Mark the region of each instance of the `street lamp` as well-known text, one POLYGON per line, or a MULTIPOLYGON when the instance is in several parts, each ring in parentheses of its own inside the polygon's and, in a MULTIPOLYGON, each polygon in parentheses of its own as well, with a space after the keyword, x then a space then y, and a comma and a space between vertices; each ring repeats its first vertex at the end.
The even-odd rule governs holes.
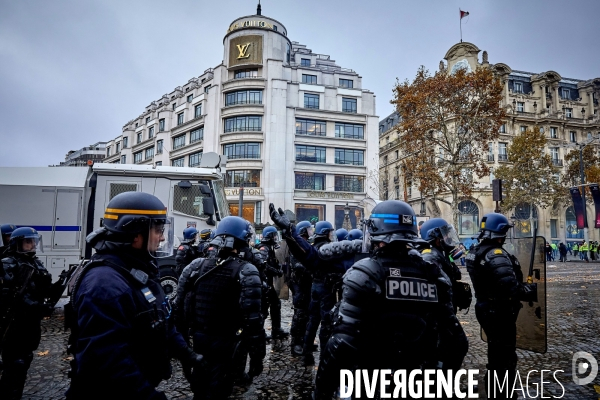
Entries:
POLYGON ((348 230, 348 231, 352 229, 352 228, 349 216, 350 210, 348 203, 347 202, 344 208, 344 220, 342 226, 344 229, 348 230))

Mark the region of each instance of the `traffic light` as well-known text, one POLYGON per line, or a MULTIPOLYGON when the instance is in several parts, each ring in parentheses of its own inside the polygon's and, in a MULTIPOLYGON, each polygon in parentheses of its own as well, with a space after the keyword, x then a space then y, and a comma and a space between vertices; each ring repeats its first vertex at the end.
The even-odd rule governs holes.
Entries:
POLYGON ((499 179, 492 180, 493 197, 493 201, 501 201, 503 200, 502 189, 502 181, 503 180, 499 179))

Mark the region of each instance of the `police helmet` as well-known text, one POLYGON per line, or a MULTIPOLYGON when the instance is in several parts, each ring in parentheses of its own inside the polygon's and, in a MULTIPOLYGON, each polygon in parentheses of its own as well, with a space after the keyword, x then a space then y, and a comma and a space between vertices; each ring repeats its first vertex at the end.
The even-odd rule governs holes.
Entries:
POLYGON ((363 238, 363 233, 361 230, 357 229, 353 229, 351 230, 350 230, 346 238, 346 240, 358 240, 363 238))
POLYGON ((340 241, 345 240, 348 234, 348 232, 346 229, 342 228, 339 229, 334 232, 337 238, 337 241, 340 241))
POLYGON ((35 255, 37 250, 40 249, 41 251, 40 237, 38 233, 34 228, 28 227, 22 227, 13 230, 11 234, 9 243, 10 249, 19 253, 26 254, 31 256, 35 255))
POLYGON ((174 239, 172 220, 167 216, 167 210, 163 203, 155 196, 144 192, 124 192, 111 199, 106 208, 103 221, 103 226, 108 232, 132 239, 140 233, 147 242, 148 250, 153 257, 166 257, 172 255, 174 239), (169 229, 166 233, 165 228, 169 229))
POLYGON ((310 237, 314 234, 314 230, 311 223, 308 221, 302 221, 296 225, 296 230, 300 236, 310 237))
POLYGON ((315 237, 317 238, 321 238, 325 237, 329 239, 331 241, 335 241, 336 238, 334 229, 331 223, 327 221, 320 221, 316 223, 315 230, 315 237))
POLYGON ((0 226, 0 246, 6 246, 9 244, 10 238, 11 235, 14 230, 17 229, 15 225, 9 224, 4 224, 0 226))
POLYGON ((247 244, 247 241, 251 238, 254 233, 253 227, 249 222, 242 218, 237 216, 228 216, 223 218, 216 229, 215 236, 223 236, 232 237, 247 244))
POLYGON ((373 208, 371 216, 367 221, 367 226, 371 241, 376 242, 376 241, 389 243, 390 242, 400 240, 407 241, 414 241, 418 239, 418 232, 415 213, 412 207, 405 202, 397 200, 387 200, 378 204, 373 208))
POLYGON ((216 235, 214 228, 213 230, 210 230, 209 238, 212 239, 213 239, 217 236, 216 235))
POLYGON ((480 234, 479 238, 481 239, 492 238, 490 239, 499 238, 505 238, 507 233, 509 229, 513 227, 509 222, 507 218, 503 215, 498 213, 489 213, 484 215, 481 221, 480 228, 480 234))
POLYGON ((440 238, 442 246, 448 249, 456 247, 459 243, 459 238, 454 226, 442 218, 432 218, 423 223, 420 229, 421 238, 430 242, 440 238))
POLYGON ((277 230, 276 228, 272 226, 267 226, 269 227, 264 228, 262 234, 262 241, 275 241, 278 239, 278 235, 277 230))
POLYGON ((208 240, 211 236, 212 230, 210 229, 204 229, 200 231, 200 239, 203 240, 208 240))
POLYGON ((194 227, 186 227, 188 228, 184 229, 183 234, 184 240, 188 240, 195 239, 196 235, 198 234, 198 230, 194 227))

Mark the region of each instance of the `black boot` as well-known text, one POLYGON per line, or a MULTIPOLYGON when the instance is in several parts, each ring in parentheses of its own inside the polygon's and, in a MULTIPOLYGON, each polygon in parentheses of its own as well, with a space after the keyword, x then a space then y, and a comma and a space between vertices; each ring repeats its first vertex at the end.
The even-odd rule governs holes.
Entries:
POLYGON ((289 336, 289 332, 285 331, 281 328, 281 302, 279 301, 275 304, 271 304, 271 316, 272 326, 271 337, 274 339, 283 339, 289 336))

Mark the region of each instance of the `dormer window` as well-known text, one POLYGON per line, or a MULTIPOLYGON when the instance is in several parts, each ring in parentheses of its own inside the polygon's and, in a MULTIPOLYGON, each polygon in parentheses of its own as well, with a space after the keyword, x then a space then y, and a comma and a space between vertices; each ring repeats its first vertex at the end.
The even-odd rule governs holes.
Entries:
POLYGON ((570 99, 570 89, 562 88, 562 97, 565 99, 570 99))
POLYGON ((520 82, 514 82, 514 92, 517 93, 523 93, 523 84, 520 82))

